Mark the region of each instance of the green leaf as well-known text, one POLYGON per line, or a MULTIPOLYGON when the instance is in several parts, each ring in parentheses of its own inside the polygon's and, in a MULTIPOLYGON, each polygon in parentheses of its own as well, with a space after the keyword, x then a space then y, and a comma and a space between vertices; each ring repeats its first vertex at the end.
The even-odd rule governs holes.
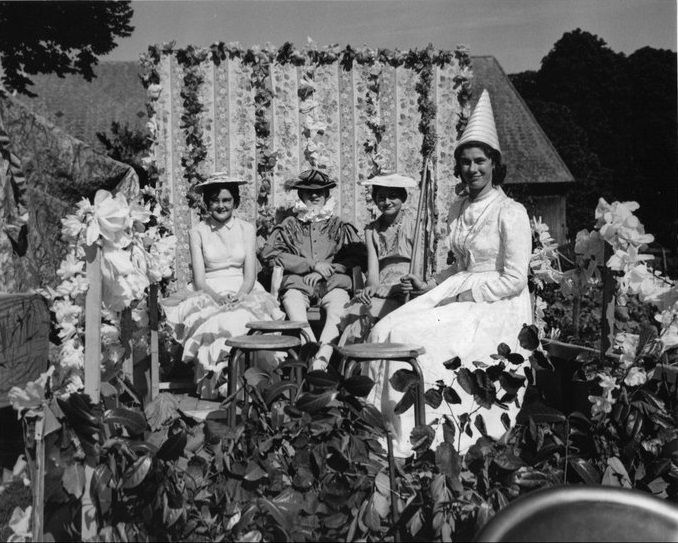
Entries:
POLYGON ((435 409, 436 409, 441 405, 443 397, 439 389, 431 388, 425 392, 425 400, 426 404, 435 409))
POLYGON ((270 407, 273 401, 274 401, 282 395, 289 391, 296 391, 298 387, 296 383, 281 382, 267 388, 263 392, 263 398, 268 407, 270 407))
POLYGON ((445 415, 443 422, 443 433, 444 441, 455 447, 455 442, 456 428, 454 423, 449 416, 445 415))
POLYGON ((443 362, 443 364, 446 369, 453 370, 457 370, 461 365, 461 361, 459 357, 455 355, 455 357, 447 361, 443 362))
POLYGON ((151 430, 155 431, 179 418, 179 405, 173 394, 167 393, 161 393, 151 402, 146 406, 144 411, 151 430))
POLYGON ((511 353, 511 349, 510 348, 507 344, 502 342, 497 347, 497 353, 501 356, 506 358, 511 353))
POLYGON ((329 372, 318 370, 307 372, 306 376, 306 380, 308 384, 314 387, 326 389, 335 388, 340 384, 340 377, 329 372))
POLYGON ((523 363, 524 363, 525 359, 524 358, 521 354, 517 353, 509 353, 506 358, 510 364, 519 365, 523 363))
POLYGON ((412 431, 410 437, 410 442, 413 448, 416 452, 421 453, 429 449, 435 437, 435 431, 429 425, 418 425, 412 431))
POLYGON ((312 414, 328 406, 336 397, 338 393, 337 391, 326 391, 319 394, 307 392, 302 394, 298 399, 295 406, 302 411, 312 414))
POLYGON ((84 466, 79 462, 75 462, 68 465, 64 470, 62 478, 62 483, 65 490, 77 499, 79 499, 83 494, 85 487, 85 475, 84 466))
POLYGON ((124 427, 132 437, 142 434, 147 428, 147 423, 144 415, 136 411, 129 409, 120 407, 106 411, 104 414, 104 422, 108 424, 118 424, 124 427))
POLYGON ((461 404, 462 402, 460 397, 456 391, 452 387, 448 386, 443 389, 443 397, 447 403, 452 404, 461 404))
POLYGON ((267 473, 261 467, 258 463, 252 461, 248 464, 246 472, 243 478, 248 481, 257 481, 265 477, 267 477, 267 473))
POLYGON ((396 415, 400 415, 404 413, 414 405, 416 397, 416 393, 414 388, 410 387, 405 392, 399 401, 394 408, 394 412, 396 415))
POLYGON ((457 373, 457 378, 458 382, 462 388, 467 394, 472 395, 477 394, 477 386, 476 381, 471 371, 467 368, 460 368, 457 373))
POLYGON ((520 412, 518 413, 516 423, 524 425, 530 424, 527 419, 530 418, 536 423, 557 423, 566 421, 566 417, 559 411, 551 407, 546 405, 539 400, 536 400, 523 406, 520 412))
POLYGON ((249 367, 244 373, 244 378, 248 385, 255 387, 261 383, 269 381, 269 376, 266 372, 259 368, 255 367, 249 367))
POLYGON ((372 389, 374 385, 374 381, 367 375, 356 375, 343 382, 342 387, 350 394, 360 397, 366 397, 372 389))
POLYGON ((585 484, 590 485, 599 485, 601 481, 601 476, 597 469, 588 461, 578 457, 569 457, 569 464, 580 477, 585 484))
POLYGON ((436 464, 441 473, 442 473, 453 479, 458 478, 461 472, 461 458, 453 445, 448 442, 444 442, 437 446, 435 454, 436 464))
POLYGON ((391 377, 389 381, 394 390, 400 392, 404 392, 409 389, 414 385, 418 384, 418 379, 414 371, 406 369, 398 369, 391 377))
POLYGON ((373 404, 366 404, 363 408, 360 414, 361 417, 369 427, 377 431, 379 435, 383 435, 386 429, 383 415, 373 404))
POLYGON ((207 440, 210 441, 215 438, 218 439, 223 439, 232 433, 229 423, 229 412, 225 410, 216 410, 207 414, 205 421, 205 432, 207 440))
POLYGON ((152 457, 145 455, 136 460, 131 467, 126 470, 123 476, 123 489, 133 489, 140 485, 149 473, 152 465, 152 457))
POLYGON ((158 451, 157 456, 160 460, 171 461, 178 459, 183 454, 187 441, 187 433, 182 427, 178 432, 171 434, 158 451))
POLYGON ((100 515, 106 515, 110 509, 112 504, 112 490, 110 483, 112 477, 112 473, 109 467, 105 464, 99 464, 94 471, 91 482, 90 491, 97 508, 100 515))
POLYGON ((539 344, 538 330, 535 325, 528 325, 524 324, 519 334, 518 339, 521 347, 527 350, 534 351, 539 348, 539 344))
POLYGON ((505 450, 500 452, 493 458, 493 462, 498 466, 503 469, 509 471, 514 471, 518 469, 527 465, 526 463, 512 452, 508 450, 505 450))

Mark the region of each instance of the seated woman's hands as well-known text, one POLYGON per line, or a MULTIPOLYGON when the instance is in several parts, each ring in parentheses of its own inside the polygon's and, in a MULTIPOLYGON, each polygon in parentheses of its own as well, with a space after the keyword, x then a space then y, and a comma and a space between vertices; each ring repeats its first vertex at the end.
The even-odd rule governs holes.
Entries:
POLYGON ((426 283, 420 278, 413 274, 408 274, 400 277, 400 288, 403 293, 410 293, 413 291, 421 291, 426 289, 426 283))
POLYGON ((313 287, 320 281, 324 278, 319 272, 314 271, 312 272, 307 274, 303 276, 303 281, 308 285, 312 287, 313 287))
POLYGON ((365 305, 371 305, 371 297, 382 298, 386 298, 401 292, 400 285, 372 285, 366 287, 356 295, 355 300, 365 305))

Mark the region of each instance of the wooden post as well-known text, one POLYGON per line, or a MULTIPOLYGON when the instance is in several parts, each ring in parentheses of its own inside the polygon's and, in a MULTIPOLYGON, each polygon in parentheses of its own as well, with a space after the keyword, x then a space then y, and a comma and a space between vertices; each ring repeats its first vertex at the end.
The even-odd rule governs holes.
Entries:
POLYGON ((604 261, 602 271, 602 277, 603 281, 601 325, 600 353, 601 361, 614 342, 615 302, 615 298, 616 282, 611 270, 605 264, 612 255, 612 247, 606 242, 604 252, 604 261))
POLYGON ((33 473, 34 478, 33 483, 33 515, 32 540, 36 542, 43 541, 44 511, 44 495, 45 461, 44 424, 44 410, 47 407, 43 405, 43 410, 40 414, 35 423, 35 469, 33 473))
POLYGON ((158 325, 158 283, 150 284, 148 304, 149 318, 151 359, 149 369, 146 380, 148 388, 147 400, 153 401, 159 394, 159 348, 158 325))
MULTIPOLYGON (((85 248, 87 264, 87 272, 88 288, 85 305, 85 357, 84 380, 85 393, 89 395, 93 404, 98 405, 100 401, 101 377, 100 369, 101 361, 101 312, 102 294, 101 255, 100 248, 96 245, 90 245, 85 248)), ((96 524, 96 510, 91 497, 91 482, 95 467, 86 462, 84 467, 85 473, 85 490, 82 497, 81 534, 82 541, 87 541, 95 539, 98 532, 96 524)))
POLYGON ((132 335, 133 335, 133 325, 131 308, 126 308, 122 311, 120 320, 121 324, 120 336, 121 334, 121 342, 125 350, 124 358, 122 367, 123 375, 130 383, 134 383, 134 367, 132 335))

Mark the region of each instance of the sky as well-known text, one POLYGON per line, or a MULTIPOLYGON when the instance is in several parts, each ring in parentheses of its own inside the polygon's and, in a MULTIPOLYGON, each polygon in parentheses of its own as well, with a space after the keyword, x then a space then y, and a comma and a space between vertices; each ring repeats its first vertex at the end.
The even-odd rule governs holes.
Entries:
POLYGON ((206 46, 216 41, 239 42, 243 47, 269 42, 278 46, 289 40, 302 47, 310 36, 318 45, 333 44, 408 49, 432 44, 437 48, 450 49, 459 44, 469 46, 472 55, 494 55, 507 73, 539 69, 541 60, 564 33, 579 28, 599 36, 614 50, 629 54, 644 46, 676 50, 676 0, 295 0, 141 0, 133 1, 135 30, 131 37, 119 40, 119 47, 100 60, 137 60, 150 44, 176 41, 177 46, 193 45, 206 46))

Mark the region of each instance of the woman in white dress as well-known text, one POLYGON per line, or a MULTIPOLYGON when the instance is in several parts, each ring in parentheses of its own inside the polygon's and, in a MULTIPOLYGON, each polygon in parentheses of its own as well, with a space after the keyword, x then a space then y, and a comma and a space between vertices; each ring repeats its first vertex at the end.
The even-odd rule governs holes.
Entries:
MULTIPOLYGON (((488 93, 484 91, 455 150, 456 172, 465 184, 468 194, 455 200, 451 206, 449 217, 449 244, 456 260, 455 265, 437 278, 426 283, 411 274, 402 278, 404 290, 426 290, 424 294, 388 315, 375 326, 370 336, 370 342, 404 343, 423 346, 427 352, 418 358, 423 371, 426 389, 436 386, 436 381, 454 382, 457 372, 446 368, 444 363, 459 356, 462 368, 476 371, 475 361, 497 365, 489 356, 497 353, 498 343, 505 343, 515 352, 521 353, 517 337, 523 325, 532 323, 532 311, 527 285, 527 276, 531 250, 531 230, 525 207, 506 196, 501 187, 505 173, 488 93)), ((456 427, 455 444, 460 452, 465 451, 480 435, 479 430, 459 419, 461 414, 468 413, 472 422, 478 414, 482 415, 489 435, 498 439, 505 431, 502 414, 507 413, 513 425, 522 393, 504 409, 494 403, 490 409, 480 408, 472 396, 455 383, 454 387, 462 403, 449 404, 444 400, 437 409, 426 406, 427 423, 439 419, 433 446, 442 441, 442 415, 449 415, 456 427), (472 438, 465 431, 468 427, 473 433, 472 438)), ((409 438, 414 426, 413 408, 399 416, 394 414, 394 408, 403 395, 391 387, 389 379, 397 369, 408 367, 404 364, 382 361, 369 365, 369 372, 375 384, 369 398, 393 424, 396 432, 394 443, 396 456, 410 456, 412 449, 409 438)), ((506 369, 524 378, 521 366, 508 364, 506 369)), ((504 395, 496 382, 498 399, 504 395)))
POLYGON ((249 321, 283 319, 285 314, 278 308, 278 302, 256 280, 256 231, 253 225, 235 216, 234 211, 240 203, 239 186, 245 182, 231 178, 222 173, 215 173, 206 181, 196 186, 196 190, 201 191, 209 215, 190 231, 190 242, 193 282, 189 290, 165 299, 162 305, 175 337, 183 346, 182 361, 188 362, 194 361, 199 394, 204 398, 216 398, 219 377, 226 364, 227 355, 230 349, 224 344, 227 338, 248 333, 246 326, 249 321))

